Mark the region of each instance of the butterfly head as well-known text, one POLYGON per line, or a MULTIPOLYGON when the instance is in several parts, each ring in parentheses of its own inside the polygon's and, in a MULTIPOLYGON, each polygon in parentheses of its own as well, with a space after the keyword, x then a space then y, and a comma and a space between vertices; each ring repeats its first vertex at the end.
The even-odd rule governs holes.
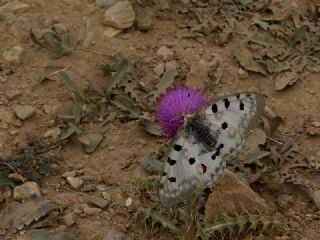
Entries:
POLYGON ((199 92, 187 87, 180 87, 178 88, 169 89, 163 96, 161 96, 157 102, 155 114, 158 122, 164 135, 171 138, 175 136, 179 128, 187 123, 189 118, 191 118, 192 114, 208 102, 207 98, 199 92))

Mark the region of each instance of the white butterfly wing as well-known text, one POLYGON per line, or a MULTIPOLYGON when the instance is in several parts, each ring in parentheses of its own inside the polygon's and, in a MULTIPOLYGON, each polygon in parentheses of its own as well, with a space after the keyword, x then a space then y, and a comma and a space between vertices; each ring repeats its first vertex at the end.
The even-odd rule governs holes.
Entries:
POLYGON ((198 185, 202 185, 210 187, 215 183, 223 171, 225 166, 224 159, 234 155, 241 149, 244 144, 244 136, 245 132, 256 124, 264 108, 264 100, 262 96, 252 93, 240 93, 242 94, 231 95, 217 101, 207 107, 200 115, 204 122, 217 136, 215 148, 210 152, 197 140, 183 129, 178 137, 174 142, 173 149, 169 152, 163 175, 160 182, 162 186, 160 189, 160 199, 163 205, 168 206, 173 206, 187 199, 193 192, 198 185))
POLYGON ((163 205, 170 207, 189 198, 198 185, 205 186, 211 186, 217 179, 219 175, 223 172, 224 166, 221 156, 215 156, 216 150, 209 152, 204 150, 204 148, 197 142, 193 136, 187 135, 186 134, 177 138, 171 151, 169 152, 167 161, 165 164, 165 168, 160 183, 162 186, 160 190, 160 199, 163 205))
POLYGON ((211 129, 213 131, 218 133, 217 146, 221 145, 220 151, 223 157, 228 158, 234 157, 244 145, 245 141, 245 133, 256 125, 264 109, 264 98, 260 95, 253 93, 241 93, 233 95, 227 96, 215 102, 207 107, 204 111, 203 115, 204 121, 211 129))

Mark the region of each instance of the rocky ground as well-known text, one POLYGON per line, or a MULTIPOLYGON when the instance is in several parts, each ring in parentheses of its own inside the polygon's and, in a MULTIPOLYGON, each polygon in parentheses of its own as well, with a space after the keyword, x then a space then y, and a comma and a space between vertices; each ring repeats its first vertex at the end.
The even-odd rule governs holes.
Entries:
POLYGON ((116 1, 110 0, 63 0, 55 1, 33 0, 15 1, 0 0, 0 199, 0 239, 76 239, 80 240, 121 239, 171 239, 175 238, 196 239, 224 238, 237 239, 318 239, 320 235, 320 144, 319 83, 320 61, 320 1, 277 0, 151 0, 116 1), (242 153, 228 164, 228 170, 208 196, 204 212, 200 213, 191 200, 174 209, 161 207, 158 194, 160 161, 171 142, 161 135, 153 117, 155 99, 173 85, 187 85, 214 97, 245 91, 255 91, 265 96, 266 106, 259 127, 249 134, 247 144, 242 153))

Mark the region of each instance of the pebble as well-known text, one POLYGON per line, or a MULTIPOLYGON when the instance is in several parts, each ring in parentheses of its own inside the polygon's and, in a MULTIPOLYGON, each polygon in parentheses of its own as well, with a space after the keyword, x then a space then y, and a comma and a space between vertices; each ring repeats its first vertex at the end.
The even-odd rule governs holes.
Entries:
POLYGON ((22 57, 24 50, 22 47, 17 45, 17 46, 12 47, 10 50, 6 51, 4 51, 2 55, 5 60, 10 64, 14 64, 18 65, 21 64, 22 60, 22 57))
POLYGON ((35 182, 27 182, 23 184, 15 187, 13 192, 13 196, 15 200, 19 200, 28 199, 36 197, 36 198, 41 196, 40 190, 38 184, 35 182))
POLYGON ((129 197, 125 202, 125 206, 128 207, 130 207, 131 206, 133 201, 131 197, 129 197))
POLYGON ((63 221, 66 226, 69 227, 75 224, 74 214, 72 213, 70 213, 63 216, 63 221))
POLYGON ((111 202, 102 198, 92 196, 88 196, 87 198, 87 202, 88 201, 94 205, 98 207, 103 209, 107 207, 110 203, 111 202))
POLYGON ((95 215, 101 212, 103 210, 99 208, 87 207, 89 208, 84 208, 83 211, 85 214, 90 215, 95 215))
POLYGON ((22 94, 21 91, 17 90, 10 90, 12 91, 7 91, 6 94, 6 96, 8 100, 12 100, 16 98, 22 94))
POLYGON ((174 53, 166 46, 163 46, 159 48, 157 52, 157 55, 162 57, 165 60, 171 57, 173 57, 174 53))
POLYGON ((68 176, 66 179, 68 183, 73 189, 78 190, 83 186, 84 182, 81 178, 76 177, 68 176))
POLYGON ((97 189, 95 184, 85 184, 82 189, 83 193, 84 192, 96 191, 96 189, 97 189))
POLYGON ((164 72, 165 68, 165 64, 164 63, 160 63, 155 67, 154 66, 153 70, 157 76, 161 76, 164 72))
POLYGON ((120 29, 124 29, 128 28, 132 26, 134 22, 135 16, 132 6, 130 2, 126 0, 122 1, 118 1, 106 10, 104 14, 104 25, 114 27, 120 29))
POLYGON ((315 122, 311 122, 311 126, 315 127, 316 128, 320 128, 320 122, 314 121, 315 122))
POLYGON ((25 120, 33 116, 36 112, 36 108, 32 106, 15 106, 13 109, 14 113, 22 120, 25 120))
POLYGON ((49 129, 48 129, 44 135, 44 138, 50 138, 50 137, 54 139, 58 139, 58 137, 59 137, 61 133, 61 129, 57 127, 49 129))
POLYGON ((166 72, 167 71, 172 70, 176 70, 177 68, 177 62, 173 60, 174 61, 167 62, 165 65, 166 72))
POLYGON ((106 200, 110 202, 111 201, 111 197, 109 193, 104 191, 105 192, 101 192, 101 196, 106 200))
POLYGON ((70 177, 75 177, 76 175, 76 170, 71 170, 73 171, 69 171, 62 174, 61 176, 65 178, 70 177))
POLYGON ((312 199, 314 203, 318 210, 319 209, 320 211, 320 190, 318 190, 314 191, 311 195, 312 199))

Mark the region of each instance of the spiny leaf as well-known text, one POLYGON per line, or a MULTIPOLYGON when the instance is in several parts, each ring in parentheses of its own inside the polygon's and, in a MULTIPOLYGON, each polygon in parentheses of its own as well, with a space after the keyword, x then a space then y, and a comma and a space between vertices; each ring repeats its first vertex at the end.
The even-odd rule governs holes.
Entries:
POLYGON ((67 87, 67 89, 73 93, 75 95, 76 99, 76 100, 85 101, 85 99, 81 91, 77 86, 73 80, 62 70, 61 69, 58 73, 59 77, 60 77, 60 81, 63 85, 67 87))
POLYGON ((139 107, 130 97, 121 95, 117 95, 112 98, 111 103, 123 110, 130 112, 130 116, 133 118, 138 118, 140 117, 142 113, 140 108, 139 107))
POLYGON ((154 99, 158 98, 161 94, 165 92, 166 90, 167 89, 173 85, 175 77, 179 74, 178 73, 175 69, 171 69, 171 70, 165 72, 155 87, 155 90, 150 94, 154 96, 153 97, 154 99))
POLYGON ((162 136, 162 135, 159 125, 154 122, 151 121, 151 120, 144 118, 140 118, 139 120, 139 124, 148 132, 153 135, 158 136, 162 136))

